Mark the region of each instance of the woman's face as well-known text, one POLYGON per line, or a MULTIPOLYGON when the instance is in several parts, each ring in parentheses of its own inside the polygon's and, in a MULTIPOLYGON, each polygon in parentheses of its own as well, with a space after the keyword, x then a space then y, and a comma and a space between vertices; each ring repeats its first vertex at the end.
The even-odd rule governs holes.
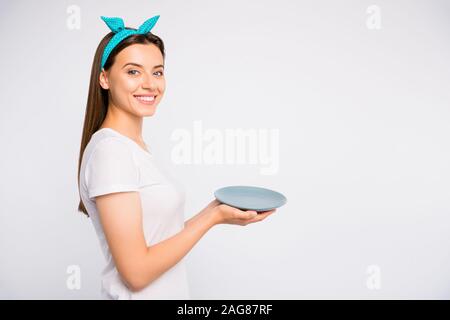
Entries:
POLYGON ((161 100, 165 90, 164 64, 162 55, 158 47, 153 44, 134 44, 125 48, 116 55, 114 63, 107 72, 103 71, 100 75, 100 85, 105 89, 109 89, 110 104, 112 103, 115 107, 120 108, 127 112, 140 117, 153 115, 157 106, 161 100), (151 101, 153 96, 157 96, 151 101))

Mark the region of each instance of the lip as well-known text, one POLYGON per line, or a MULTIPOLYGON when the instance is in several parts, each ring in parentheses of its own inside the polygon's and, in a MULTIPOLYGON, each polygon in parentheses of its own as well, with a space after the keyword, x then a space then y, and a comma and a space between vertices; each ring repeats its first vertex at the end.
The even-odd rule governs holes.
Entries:
POLYGON ((153 105, 155 102, 158 95, 154 94, 144 94, 140 95, 133 95, 138 102, 145 105, 153 105), (146 97, 154 96, 155 97, 153 101, 143 101, 137 98, 137 96, 141 96, 146 97))

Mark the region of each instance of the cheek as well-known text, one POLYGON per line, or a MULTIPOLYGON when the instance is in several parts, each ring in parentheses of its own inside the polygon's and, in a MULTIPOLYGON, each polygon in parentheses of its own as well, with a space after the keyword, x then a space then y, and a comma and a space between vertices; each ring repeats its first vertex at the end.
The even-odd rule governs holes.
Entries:
POLYGON ((139 88, 139 80, 130 78, 125 78, 122 82, 122 91, 127 94, 130 94, 137 91, 136 90, 139 88))
POLYGON ((112 93, 114 99, 118 105, 124 106, 128 106, 131 100, 133 93, 137 91, 139 86, 139 82, 128 79, 121 79, 120 82, 116 82, 114 88, 111 93, 112 93))
POLYGON ((111 75, 110 80, 109 94, 112 101, 117 107, 124 109, 129 109, 130 103, 130 97, 136 89, 135 89, 137 85, 135 80, 117 71, 112 71, 111 75))
POLYGON ((158 82, 158 87, 162 94, 165 90, 166 86, 165 80, 160 80, 159 84, 158 82))

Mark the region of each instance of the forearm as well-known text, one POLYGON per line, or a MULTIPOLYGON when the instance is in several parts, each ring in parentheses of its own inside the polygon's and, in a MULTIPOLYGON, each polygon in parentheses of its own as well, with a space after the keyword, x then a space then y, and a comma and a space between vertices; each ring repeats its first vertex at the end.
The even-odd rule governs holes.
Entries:
POLYGON ((184 222, 184 227, 186 227, 191 223, 194 221, 198 220, 204 213, 203 211, 202 211, 198 213, 194 216, 184 222))
POLYGON ((143 260, 140 268, 139 283, 140 283, 139 287, 144 287, 156 279, 169 269, 179 262, 193 247, 214 224, 213 218, 210 211, 209 213, 202 211, 189 220, 184 229, 175 235, 159 243, 147 248, 147 252, 143 260))

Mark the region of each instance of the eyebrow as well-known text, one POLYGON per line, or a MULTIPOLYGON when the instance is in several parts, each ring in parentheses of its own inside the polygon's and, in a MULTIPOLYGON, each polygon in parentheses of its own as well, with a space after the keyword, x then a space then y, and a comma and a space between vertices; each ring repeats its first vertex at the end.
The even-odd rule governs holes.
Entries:
MULTIPOLYGON (((131 62, 127 63, 122 67, 122 69, 124 68, 128 65, 132 65, 143 68, 143 66, 137 63, 131 62)), ((157 65, 152 68, 155 69, 160 67, 164 68, 164 65, 160 64, 161 65, 157 65)))

